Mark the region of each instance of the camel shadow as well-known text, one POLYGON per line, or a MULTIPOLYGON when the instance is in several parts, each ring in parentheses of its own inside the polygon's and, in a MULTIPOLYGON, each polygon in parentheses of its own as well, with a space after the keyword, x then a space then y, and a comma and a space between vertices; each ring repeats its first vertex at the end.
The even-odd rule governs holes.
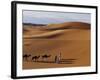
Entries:
POLYGON ((61 60, 57 62, 55 61, 35 61, 33 62, 42 63, 50 63, 63 64, 73 64, 74 63, 76 59, 61 59, 61 60))

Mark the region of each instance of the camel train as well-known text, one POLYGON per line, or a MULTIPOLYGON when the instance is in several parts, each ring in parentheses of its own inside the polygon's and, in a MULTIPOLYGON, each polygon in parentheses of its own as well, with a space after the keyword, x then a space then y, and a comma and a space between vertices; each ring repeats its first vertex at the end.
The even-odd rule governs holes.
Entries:
POLYGON ((38 61, 40 58, 41 56, 42 60, 46 60, 45 61, 49 58, 52 56, 51 55, 47 55, 47 54, 40 56, 41 55, 37 56, 33 56, 29 54, 28 56, 28 54, 24 54, 23 57, 24 60, 27 61, 28 61, 28 58, 31 58, 32 61, 38 61))
MULTIPOLYGON (((35 62, 37 62, 41 57, 42 61, 46 62, 44 61, 46 61, 52 56, 50 55, 45 54, 40 56, 41 55, 35 56, 33 56, 29 54, 24 54, 23 56, 23 60, 28 61, 30 57, 32 61, 35 62)), ((59 63, 59 62, 61 58, 61 52, 59 55, 55 56, 55 60, 54 58, 55 63, 59 63)))

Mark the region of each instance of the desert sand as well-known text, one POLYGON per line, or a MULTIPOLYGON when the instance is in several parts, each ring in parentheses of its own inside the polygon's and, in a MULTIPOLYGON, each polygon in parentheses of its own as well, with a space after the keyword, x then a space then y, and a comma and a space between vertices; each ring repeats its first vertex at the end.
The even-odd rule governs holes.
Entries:
POLYGON ((25 25, 23 25, 23 55, 26 54, 31 55, 28 59, 27 61, 23 59, 23 69, 35 69, 48 68, 65 67, 77 67, 84 66, 88 66, 92 65, 90 63, 90 38, 91 35, 90 30, 90 24, 81 22, 67 22, 63 23, 55 24, 50 24, 43 26, 25 25), (61 53, 61 57, 62 61, 64 59, 71 59, 75 60, 71 63, 58 63, 60 64, 54 63, 55 56, 59 55, 59 53, 61 53), (37 62, 32 61, 32 56, 41 56, 45 54, 50 55, 52 56, 48 58, 47 57, 46 61, 51 61, 51 63, 45 63, 40 61, 43 61, 42 57, 39 58, 37 62))

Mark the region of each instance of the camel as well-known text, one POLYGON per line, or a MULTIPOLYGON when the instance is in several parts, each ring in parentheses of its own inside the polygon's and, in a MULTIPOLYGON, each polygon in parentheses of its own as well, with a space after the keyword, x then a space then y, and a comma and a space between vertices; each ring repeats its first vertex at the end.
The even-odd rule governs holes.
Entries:
POLYGON ((52 56, 50 55, 44 55, 43 54, 42 59, 46 59, 52 56))
POLYGON ((32 60, 37 61, 38 60, 40 56, 34 56, 33 55, 32 60))
POLYGON ((27 62, 28 60, 28 58, 32 55, 28 54, 30 55, 27 54, 24 54, 23 56, 23 60, 24 58, 27 62))

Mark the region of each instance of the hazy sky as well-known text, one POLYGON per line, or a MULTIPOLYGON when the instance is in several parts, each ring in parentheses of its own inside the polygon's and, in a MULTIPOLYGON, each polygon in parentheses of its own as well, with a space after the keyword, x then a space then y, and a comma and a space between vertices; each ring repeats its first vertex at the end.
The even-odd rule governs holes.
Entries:
POLYGON ((23 11, 23 23, 27 23, 40 24, 44 24, 57 23, 68 22, 72 21, 76 21, 90 23, 91 21, 91 14, 87 13, 78 13, 64 12, 53 12, 39 11, 27 11, 29 10, 25 11, 27 10, 23 11))

